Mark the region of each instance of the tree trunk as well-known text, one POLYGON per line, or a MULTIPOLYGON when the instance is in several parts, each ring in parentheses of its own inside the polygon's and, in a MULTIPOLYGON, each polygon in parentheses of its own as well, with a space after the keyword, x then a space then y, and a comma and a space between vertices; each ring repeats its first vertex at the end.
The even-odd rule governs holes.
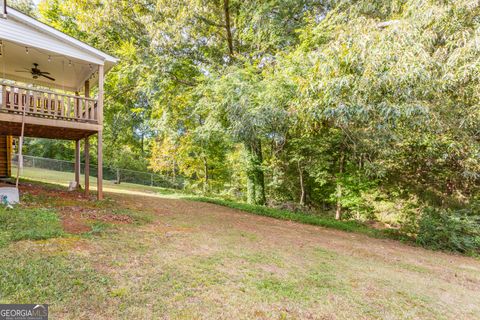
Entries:
POLYGON ((261 143, 258 139, 254 141, 245 145, 248 155, 247 178, 247 199, 248 203, 252 204, 263 205, 266 203, 265 188, 264 177, 264 173, 262 167, 263 157, 261 143))
POLYGON ((205 157, 203 157, 204 173, 204 180, 203 189, 203 193, 206 194, 208 193, 208 183, 209 178, 208 167, 207 158, 205 157))
POLYGON ((336 208, 335 219, 337 220, 341 220, 342 216, 342 209, 340 201, 340 198, 342 194, 342 190, 340 185, 337 182, 337 191, 336 195, 337 199, 336 208))
MULTIPOLYGON (((340 183, 338 178, 337 177, 336 197, 337 198, 336 209, 335 219, 337 220, 341 220, 342 216, 342 208, 340 200, 342 196, 342 187, 340 183)), ((344 153, 342 149, 339 161, 339 175, 341 176, 344 170, 344 153)))
POLYGON ((175 158, 172 162, 172 182, 175 186, 176 180, 176 163, 175 158))
POLYGON ((114 184, 120 184, 121 182, 120 171, 117 167, 116 172, 116 183, 114 184))
POLYGON ((224 10, 225 20, 226 36, 228 45, 229 53, 229 54, 232 58, 234 54, 233 42, 233 39, 231 30, 230 13, 229 0, 224 0, 224 10))
POLYGON ((306 194, 305 190, 304 181, 303 171, 300 164, 300 161, 298 161, 297 164, 299 174, 300 186, 301 191, 300 200, 300 204, 301 206, 305 206, 306 200, 306 194))

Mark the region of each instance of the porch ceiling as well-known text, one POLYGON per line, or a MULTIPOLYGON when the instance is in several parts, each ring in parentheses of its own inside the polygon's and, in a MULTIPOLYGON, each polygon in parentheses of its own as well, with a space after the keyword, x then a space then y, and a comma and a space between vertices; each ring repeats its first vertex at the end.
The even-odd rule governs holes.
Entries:
POLYGON ((63 56, 41 50, 31 47, 27 47, 11 42, 3 40, 2 43, 0 59, 0 78, 9 79, 46 87, 59 89, 71 92, 79 91, 83 86, 84 81, 91 78, 98 69, 98 67, 87 62, 76 59, 68 59, 63 56), (30 70, 34 63, 38 64, 38 68, 42 71, 49 72, 49 76, 55 79, 55 81, 42 77, 35 79, 31 76, 30 70))
POLYGON ((96 86, 99 77, 91 77, 98 69, 98 65, 103 65, 105 73, 117 63, 118 59, 70 36, 57 30, 8 6, 6 16, 0 16, 0 40, 5 45, 0 56, 0 78, 5 74, 5 78, 55 88, 72 92, 81 90, 85 80, 90 79, 90 87, 96 86), (56 81, 52 81, 45 78, 40 78, 33 81, 30 74, 15 71, 25 68, 30 69, 34 63, 38 63, 40 70, 49 72, 56 81))

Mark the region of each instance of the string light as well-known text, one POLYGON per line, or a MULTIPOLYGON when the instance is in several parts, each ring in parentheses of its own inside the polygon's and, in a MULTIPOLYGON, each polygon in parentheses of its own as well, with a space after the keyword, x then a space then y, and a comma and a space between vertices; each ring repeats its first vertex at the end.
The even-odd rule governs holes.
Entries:
MULTIPOLYGON (((58 58, 58 60, 66 59, 65 60, 65 61, 70 58, 69 57, 64 55, 58 54, 54 54, 54 55, 47 53, 43 50, 32 47, 24 47, 25 49, 26 54, 29 54, 32 50, 46 56, 51 58, 51 61, 58 58)), ((83 63, 77 60, 75 62, 75 66, 79 66, 83 67, 92 66, 92 71, 94 68, 94 64, 88 63, 83 63)), ((21 47, 21 45, 18 45, 14 43, 8 42, 9 47, 10 46, 17 46, 21 47)), ((4 49, 1 46, 7 43, 2 43, 2 40, 0 40, 0 49, 4 49)), ((69 66, 72 66, 73 64, 72 60, 69 60, 69 66)))
MULTIPOLYGON (((36 47, 30 48, 32 47, 25 46, 25 53, 28 55, 32 49, 33 50, 48 57, 48 62, 52 62, 56 58, 61 61, 64 67, 66 60, 68 60, 68 66, 73 68, 73 63, 71 59, 68 59, 68 57, 60 54, 52 55, 48 53, 43 50, 35 48, 36 47)), ((81 68, 88 66, 89 70, 94 72, 91 73, 90 79, 94 79, 97 77, 98 71, 94 71, 94 64, 88 63, 83 63, 79 61, 75 61, 75 65, 81 68)), ((3 58, 4 54, 4 43, 0 38, 0 58, 3 58)), ((14 43, 9 43, 9 45, 21 47, 21 46, 14 43)), ((64 84, 61 85, 64 87, 64 84)), ((63 90, 65 91, 65 87, 63 90)))

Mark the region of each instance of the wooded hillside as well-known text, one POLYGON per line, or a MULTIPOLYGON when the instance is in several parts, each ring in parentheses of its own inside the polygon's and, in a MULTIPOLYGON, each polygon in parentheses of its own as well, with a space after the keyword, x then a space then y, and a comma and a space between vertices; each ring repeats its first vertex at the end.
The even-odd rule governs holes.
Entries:
MULTIPOLYGON (((452 246, 463 252, 480 245, 478 222, 480 174, 480 6, 477 0, 442 1, 411 0, 407 1, 237 0, 143 0, 134 2, 125 0, 42 0, 36 10, 25 0, 17 4, 46 23, 121 58, 121 62, 109 75, 106 83, 105 138, 105 162, 125 168, 149 169, 184 181, 186 188, 194 192, 216 195, 299 210, 334 215, 339 219, 377 220, 411 234, 421 234, 426 245, 435 244, 438 233, 452 233, 459 228, 466 240, 452 246)), ((74 153, 48 142, 31 142, 30 148, 39 155, 63 149, 65 158, 74 153)))

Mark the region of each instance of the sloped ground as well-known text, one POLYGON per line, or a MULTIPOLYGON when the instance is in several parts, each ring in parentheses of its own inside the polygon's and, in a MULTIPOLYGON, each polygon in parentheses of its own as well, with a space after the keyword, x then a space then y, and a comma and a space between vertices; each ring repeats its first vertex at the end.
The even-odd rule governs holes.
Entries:
POLYGON ((480 261, 476 259, 426 250, 405 245, 395 241, 374 239, 364 236, 262 217, 214 205, 164 197, 153 194, 110 194, 111 201, 93 204, 80 196, 56 196, 47 192, 31 192, 30 203, 54 207, 64 220, 78 219, 88 230, 74 230, 77 234, 48 240, 15 242, 0 250, 0 302, 50 303, 52 319, 474 319, 480 318, 480 261))

